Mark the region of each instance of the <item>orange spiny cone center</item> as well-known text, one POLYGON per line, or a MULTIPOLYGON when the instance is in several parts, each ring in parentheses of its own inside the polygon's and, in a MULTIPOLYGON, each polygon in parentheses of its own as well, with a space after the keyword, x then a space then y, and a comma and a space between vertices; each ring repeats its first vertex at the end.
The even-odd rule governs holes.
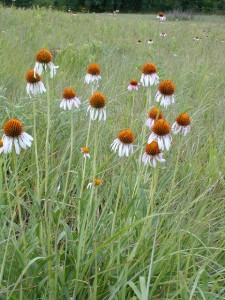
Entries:
POLYGON ((180 126, 186 126, 190 125, 191 121, 190 123, 190 119, 189 115, 184 113, 185 114, 179 114, 181 115, 177 116, 176 121, 180 126))
POLYGON ((34 77, 34 70, 29 70, 26 74, 26 81, 29 83, 33 84, 38 82, 41 81, 41 77, 40 75, 36 73, 35 76, 37 77, 34 77))
POLYGON ((152 131, 156 134, 160 136, 162 136, 166 135, 170 133, 170 127, 169 123, 165 120, 164 119, 160 119, 156 121, 152 129, 152 131))
POLYGON ((152 141, 151 143, 146 145, 145 151, 148 155, 152 155, 153 156, 157 155, 161 152, 158 146, 158 143, 156 141, 152 141))
POLYGON ((51 53, 47 50, 46 49, 42 49, 36 53, 36 61, 40 63, 46 64, 52 61, 53 58, 51 53))
POLYGON ((133 142, 135 138, 133 133, 132 130, 128 129, 127 129, 120 131, 118 137, 118 138, 122 143, 129 144, 133 143, 133 142))
POLYGON ((0 148, 4 147, 3 146, 3 142, 1 138, 0 140, 0 148))
POLYGON ((81 150, 82 153, 87 154, 89 153, 89 148, 87 147, 82 147, 81 150))
POLYGON ((149 62, 145 63, 142 67, 142 73, 145 75, 150 75, 154 73, 156 73, 157 69, 151 62, 149 62))
POLYGON ((159 88, 158 88, 161 94, 164 95, 168 96, 174 94, 175 90, 175 88, 174 83, 169 80, 165 80, 163 81, 159 84, 159 88))
POLYGON ((10 119, 4 124, 3 128, 5 135, 9 137, 17 137, 21 135, 23 131, 23 126, 21 122, 17 119, 10 119))
POLYGON ((139 85, 138 84, 138 81, 134 79, 133 78, 130 82, 130 85, 135 86, 139 85))
POLYGON ((96 178, 98 179, 94 179, 93 183, 95 184, 93 185, 100 185, 104 182, 102 181, 104 180, 100 179, 96 178))
POLYGON ((87 68, 87 73, 91 74, 92 75, 100 75, 101 70, 98 64, 94 63, 92 64, 90 64, 87 68))
POLYGON ((98 109, 103 108, 106 104, 106 100, 105 96, 101 93, 99 92, 95 92, 90 98, 89 102, 91 106, 98 109))
POLYGON ((68 100, 72 99, 76 96, 76 92, 71 88, 66 88, 63 93, 63 95, 62 95, 64 99, 68 99, 68 100))
POLYGON ((158 119, 162 119, 163 117, 163 115, 161 111, 160 113, 158 108, 156 108, 152 109, 149 113, 149 116, 150 118, 155 120, 157 117, 158 115, 158 119))
POLYGON ((159 17, 163 17, 164 15, 163 11, 162 13, 161 11, 158 15, 159 17))

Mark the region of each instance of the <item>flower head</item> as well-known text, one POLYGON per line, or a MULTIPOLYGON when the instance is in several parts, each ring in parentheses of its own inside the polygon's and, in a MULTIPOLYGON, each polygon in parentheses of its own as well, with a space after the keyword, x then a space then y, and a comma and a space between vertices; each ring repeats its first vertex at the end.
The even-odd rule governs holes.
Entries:
POLYGON ((149 45, 153 44, 153 40, 151 39, 149 39, 148 42, 149 45))
POLYGON ((155 84, 158 84, 159 80, 159 78, 157 74, 156 75, 157 69, 151 62, 146 62, 142 67, 142 74, 140 82, 141 82, 143 86, 148 87, 149 85, 151 86, 155 84))
POLYGON ((89 183, 87 187, 88 189, 94 187, 101 185, 102 185, 103 181, 102 179, 97 178, 95 179, 91 182, 89 183))
POLYGON ((14 145, 16 153, 20 155, 20 147, 24 149, 28 146, 29 147, 31 146, 31 142, 33 139, 30 135, 25 132, 22 123, 17 119, 10 119, 4 124, 3 128, 4 134, 2 139, 3 143, 3 149, 4 153, 8 153, 12 152, 12 146, 14 145))
POLYGON ((118 153, 119 157, 127 156, 128 158, 129 154, 133 152, 133 142, 135 138, 133 133, 131 129, 125 129, 121 131, 120 131, 118 135, 117 139, 115 139, 111 145, 111 150, 116 153, 118 149, 118 153))
POLYGON ((82 147, 81 149, 81 153, 83 153, 83 157, 86 158, 90 158, 89 149, 88 147, 82 147))
POLYGON ((138 91, 140 85, 139 84, 137 80, 133 79, 129 82, 131 83, 128 85, 128 90, 130 91, 134 90, 138 91))
POLYGON ((167 108, 170 104, 174 103, 174 97, 175 87, 174 83, 169 80, 163 80, 159 85, 158 90, 156 94, 155 99, 156 102, 160 102, 160 105, 165 107, 167 108))
POLYGON ((87 68, 87 73, 85 77, 85 82, 88 84, 95 82, 97 82, 98 84, 98 82, 101 78, 100 74, 101 72, 100 66, 98 64, 94 63, 92 64, 90 64, 87 68))
POLYGON ((153 108, 149 113, 149 117, 146 122, 146 126, 150 127, 149 128, 153 127, 154 123, 155 123, 156 119, 162 119, 163 117, 163 115, 161 111, 160 112, 158 108, 153 108))
POLYGON ((157 18, 161 21, 165 21, 166 19, 166 17, 164 13, 162 12, 160 12, 156 18, 157 18))
POLYGON ((173 133, 176 134, 180 133, 184 136, 190 132, 190 123, 191 123, 189 115, 185 113, 178 115, 174 124, 173 122, 172 129, 173 133))
POLYGON ((160 34, 161 37, 166 37, 167 35, 167 33, 165 32, 163 32, 161 33, 160 34))
POLYGON ((159 148, 158 144, 156 141, 152 141, 151 143, 146 145, 145 151, 142 157, 142 161, 145 165, 148 164, 154 168, 156 167, 157 161, 161 162, 165 162, 165 159, 162 158, 163 154, 159 148))
POLYGON ((105 109, 106 103, 106 98, 103 94, 99 92, 95 92, 90 98, 89 103, 88 110, 90 113, 90 119, 92 120, 96 120, 98 117, 98 121, 105 120, 106 120, 106 107, 105 109))
POLYGON ((69 110, 71 110, 73 105, 78 108, 81 102, 80 101, 76 96, 76 91, 71 88, 66 88, 63 93, 62 95, 63 99, 60 105, 60 108, 63 108, 65 111, 68 107, 69 110))
POLYGON ((162 119, 158 119, 154 124, 152 128, 152 132, 150 136, 149 135, 148 144, 149 144, 153 141, 157 141, 159 146, 159 149, 164 150, 165 147, 167 151, 168 150, 169 150, 171 143, 170 130, 170 126, 168 122, 166 120, 162 119))
POLYGON ((26 88, 27 94, 31 97, 30 93, 31 94, 36 95, 40 93, 41 94, 45 92, 46 92, 46 90, 43 83, 42 83, 40 75, 38 73, 34 74, 34 70, 29 70, 26 74, 26 78, 27 84, 26 88))
POLYGON ((45 49, 42 49, 36 53, 36 61, 34 69, 35 74, 34 75, 35 77, 37 72, 38 73, 41 75, 43 71, 46 71, 47 67, 50 69, 50 78, 53 78, 56 74, 56 70, 58 67, 59 66, 55 66, 52 61, 53 59, 51 52, 45 49))

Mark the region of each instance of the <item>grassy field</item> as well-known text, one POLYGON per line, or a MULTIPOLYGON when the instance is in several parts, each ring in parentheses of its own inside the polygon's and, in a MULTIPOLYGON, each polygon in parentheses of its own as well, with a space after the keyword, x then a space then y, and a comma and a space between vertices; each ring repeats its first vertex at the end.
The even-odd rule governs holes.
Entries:
MULTIPOLYGON (((17 118, 23 122, 25 131, 34 137, 33 146, 20 154, 1 154, 0 161, 0 299, 58 299, 97 300, 158 299, 225 299, 225 134, 225 84, 225 44, 220 41, 225 38, 225 23, 223 17, 211 16, 196 16, 190 21, 168 18, 166 22, 160 24, 154 15, 117 15, 116 19, 106 14, 73 15, 49 10, 20 10, 0 7, 0 99, 1 125, 10 118, 17 118), (179 113, 188 113, 191 118, 191 132, 186 136, 174 136, 170 150, 164 152, 165 162, 154 169, 139 162, 150 131, 145 124, 150 107, 146 107, 146 88, 142 87, 134 96, 134 104, 132 116, 132 94, 126 90, 130 80, 134 78, 140 81, 142 65, 150 60, 157 66, 160 80, 171 79, 176 87, 174 104, 163 110, 165 118, 172 124, 179 113), (44 47, 55 53, 54 63, 60 67, 52 80, 47 73, 41 76, 48 92, 30 99, 26 94, 25 72, 34 67, 36 52, 44 47), (87 66, 94 61, 100 65, 102 79, 98 88, 106 97, 107 121, 89 122, 89 117, 86 113, 92 88, 84 82, 87 66), (110 150, 110 146, 120 130, 131 127, 135 135, 134 153, 127 158, 120 158, 110 150), (73 87, 81 101, 80 110, 64 111, 59 107, 65 87, 73 87), (90 127, 89 145, 91 158, 85 160, 79 149, 86 145, 89 123, 90 127), (103 178, 103 184, 95 188, 87 189, 87 185, 95 178, 103 178), (162 32, 168 33, 164 39, 158 35, 162 32), (154 41, 153 45, 146 44, 150 38, 154 41), (196 36, 200 37, 201 41, 193 41, 196 36)), ((150 106, 155 106, 154 97, 157 87, 153 86, 150 92, 150 106)))

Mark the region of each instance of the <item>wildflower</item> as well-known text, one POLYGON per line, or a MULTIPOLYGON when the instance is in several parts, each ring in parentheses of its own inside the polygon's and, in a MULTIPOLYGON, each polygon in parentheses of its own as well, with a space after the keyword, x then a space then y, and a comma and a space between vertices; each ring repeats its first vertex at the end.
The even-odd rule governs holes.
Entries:
POLYGON ((101 70, 98 64, 94 63, 92 64, 90 64, 87 68, 87 73, 85 77, 85 82, 88 84, 95 82, 96 82, 99 83, 97 82, 101 79, 100 72, 101 74, 101 70))
POLYGON ((141 44, 141 40, 139 40, 138 39, 137 44, 141 44))
POLYGON ((71 88, 66 88, 63 93, 63 95, 62 93, 63 99, 60 105, 60 108, 63 108, 65 110, 68 108, 70 110, 72 109, 72 105, 73 105, 78 108, 81 102, 80 101, 76 96, 76 91, 75 91, 71 88))
POLYGON ((99 92, 95 92, 90 98, 89 102, 90 104, 87 111, 90 111, 90 119, 92 120, 96 120, 98 117, 98 121, 105 120, 106 120, 106 107, 105 109, 106 104, 106 100, 105 96, 101 93, 99 92))
POLYGON ((0 141, 0 155, 2 153, 4 149, 3 144, 3 142, 1 138, 0 141))
POLYGON ((26 90, 28 95, 31 96, 30 93, 32 93, 34 95, 41 94, 45 92, 46 92, 46 90, 43 83, 42 83, 40 75, 38 73, 34 74, 34 70, 29 70, 26 74, 26 79, 27 83, 26 90))
POLYGON ((176 121, 172 126, 172 130, 174 134, 182 133, 183 135, 184 136, 190 132, 190 118, 188 114, 184 113, 177 116, 176 121))
POLYGON ((159 83, 159 78, 157 74, 156 73, 157 69, 156 68, 151 62, 146 62, 142 67, 142 74, 140 82, 141 82, 143 86, 148 87, 149 85, 151 86, 159 83))
POLYGON ((96 186, 102 185, 103 181, 104 180, 100 179, 97 178, 95 179, 91 182, 89 183, 87 187, 88 189, 96 186))
POLYGON ((128 89, 129 91, 136 90, 138 91, 140 85, 139 84, 137 80, 132 79, 130 82, 129 86, 128 84, 128 89))
POLYGON ((159 149, 164 150, 165 147, 168 151, 171 145, 171 137, 169 133, 170 133, 170 127, 169 123, 165 120, 164 119, 160 119, 156 121, 152 128, 152 132, 148 139, 148 144, 149 144, 153 141, 157 141, 158 143, 159 149))
POLYGON ((195 42, 196 41, 200 41, 200 38, 198 37, 194 37, 195 42))
POLYGON ((133 147, 134 135, 131 129, 125 129, 121 131, 120 131, 118 135, 117 139, 115 139, 111 145, 111 150, 115 153, 116 153, 118 149, 118 153, 119 157, 127 156, 128 157, 130 153, 134 152, 133 151, 133 147))
POLYGON ((33 139, 30 135, 25 132, 22 123, 17 119, 12 118, 14 119, 10 119, 3 125, 4 134, 2 139, 3 143, 3 149, 4 153, 8 153, 12 152, 12 147, 14 143, 15 150, 17 154, 20 154, 20 147, 24 149, 28 146, 29 147, 31 147, 31 141, 33 141, 33 139))
POLYGON ((145 151, 142 157, 142 161, 146 166, 146 164, 150 164, 150 166, 154 168, 156 167, 157 161, 161 162, 165 162, 166 161, 163 157, 162 159, 163 153, 163 152, 159 149, 158 144, 156 141, 152 141, 151 143, 146 145, 145 151))
POLYGON ((153 108, 149 113, 149 117, 146 122, 146 126, 149 126, 147 127, 152 128, 157 118, 158 119, 162 119, 163 117, 162 111, 161 113, 158 108, 153 108))
POLYGON ((166 17, 164 13, 162 12, 160 12, 156 18, 157 18, 161 21, 165 21, 166 19, 166 17))
POLYGON ((161 33, 160 34, 161 37, 166 37, 167 35, 167 33, 163 32, 161 33))
POLYGON ((52 53, 45 49, 41 49, 41 50, 37 52, 36 57, 36 61, 34 69, 35 75, 34 75, 35 77, 37 72, 38 73, 41 75, 44 70, 45 72, 48 66, 50 70, 50 78, 53 78, 56 74, 56 70, 58 67, 59 66, 55 66, 52 61, 53 59, 52 53))
POLYGON ((174 83, 169 80, 163 80, 159 85, 158 90, 155 96, 155 100, 156 102, 160 102, 160 105, 165 107, 167 108, 170 104, 174 103, 174 96, 175 88, 174 83))
POLYGON ((90 158, 89 149, 90 148, 84 147, 81 148, 81 153, 83 153, 83 157, 86 158, 90 158))
POLYGON ((151 39, 149 39, 148 42, 149 45, 153 44, 153 40, 151 39))

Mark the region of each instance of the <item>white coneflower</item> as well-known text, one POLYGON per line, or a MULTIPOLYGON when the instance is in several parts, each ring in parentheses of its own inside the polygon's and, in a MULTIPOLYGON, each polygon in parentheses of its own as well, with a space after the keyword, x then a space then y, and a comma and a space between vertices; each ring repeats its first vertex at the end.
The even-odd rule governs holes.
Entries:
POLYGON ((34 69, 35 75, 36 77, 36 73, 40 74, 41 75, 43 71, 46 71, 47 67, 50 69, 50 78, 53 78, 56 74, 56 70, 58 67, 59 66, 55 66, 52 61, 53 59, 52 53, 45 49, 41 49, 41 50, 37 52, 36 57, 36 61, 34 69))
POLYGON ((157 74, 156 75, 157 70, 155 66, 150 62, 146 62, 142 67, 142 74, 140 82, 142 83, 142 85, 146 87, 158 84, 159 82, 159 78, 157 74))
POLYGON ((175 87, 174 83, 169 80, 163 80, 159 85, 158 90, 156 94, 155 99, 156 102, 160 102, 160 105, 166 107, 166 109, 169 105, 174 103, 174 97, 175 87))
POLYGON ((90 119, 92 120, 96 120, 97 118, 99 122, 100 121, 103 119, 105 122, 106 118, 106 98, 103 94, 99 92, 95 92, 90 98, 87 112, 91 113, 90 114, 90 119))
POLYGON ((153 141, 159 142, 158 143, 158 145, 160 150, 164 150, 165 147, 168 151, 171 145, 170 126, 168 122, 167 121, 163 119, 158 119, 160 120, 157 120, 152 128, 152 132, 148 139, 148 144, 149 144, 153 141))
POLYGON ((167 35, 167 33, 163 32, 161 33, 160 34, 161 37, 166 37, 167 35))
POLYGON ((4 149, 3 144, 3 142, 1 138, 0 141, 0 155, 2 153, 4 149))
POLYGON ((142 157, 142 161, 146 166, 146 164, 150 164, 151 167, 156 168, 157 162, 163 162, 167 161, 161 156, 163 156, 163 152, 159 149, 158 144, 156 141, 152 141, 151 143, 146 145, 145 151, 142 157))
POLYGON ((137 80, 133 79, 132 79, 129 84, 127 89, 130 91, 134 90, 138 91, 140 86, 137 80))
POLYGON ((83 157, 86 158, 90 158, 89 149, 88 147, 82 147, 81 149, 81 153, 83 153, 83 157))
POLYGON ((16 153, 20 155, 20 147, 24 149, 28 148, 26 146, 31 147, 31 141, 33 141, 33 140, 32 136, 31 136, 25 132, 24 131, 22 123, 17 119, 12 118, 14 119, 10 119, 3 125, 4 134, 2 138, 3 145, 3 149, 4 153, 8 153, 12 152, 12 148, 14 144, 16 153))
POLYGON ((195 42, 196 41, 200 41, 200 38, 198 37, 194 37, 195 42))
POLYGON ((174 134, 176 134, 180 133, 184 136, 190 132, 190 123, 191 123, 189 115, 185 113, 184 113, 177 116, 176 121, 172 126, 172 130, 174 134))
POLYGON ((76 96, 76 91, 75 91, 71 88, 66 88, 63 93, 63 99, 60 105, 60 108, 63 108, 64 110, 68 109, 71 110, 73 105, 77 108, 79 108, 81 102, 80 101, 76 96))
POLYGON ((91 182, 88 184, 87 188, 89 189, 97 186, 102 185, 103 181, 104 180, 100 179, 97 178, 95 179, 91 182))
POLYGON ((101 78, 100 74, 101 72, 100 66, 98 64, 94 63, 92 64, 90 64, 87 68, 87 73, 85 77, 85 81, 87 84, 94 83, 94 82, 98 83, 98 82, 101 78))
POLYGON ((125 129, 121 131, 120 131, 118 135, 117 139, 115 139, 111 145, 111 150, 116 153, 118 149, 118 153, 119 157, 127 156, 128 158, 129 154, 133 153, 133 147, 134 135, 131 129, 125 129))
POLYGON ((150 45, 152 45, 153 44, 153 40, 151 39, 149 39, 147 43, 150 45))
POLYGON ((146 122, 146 126, 149 126, 147 127, 152 128, 157 118, 158 119, 162 119, 163 117, 162 111, 161 113, 158 108, 153 108, 149 113, 149 117, 146 122))
POLYGON ((156 18, 157 18, 161 21, 165 21, 166 19, 166 17, 164 13, 162 12, 160 12, 156 18))
POLYGON ((35 95, 44 93, 46 90, 43 83, 42 83, 40 75, 36 73, 35 77, 34 74, 34 70, 29 70, 26 74, 26 78, 27 84, 26 89, 27 93, 31 98, 31 94, 35 95))

